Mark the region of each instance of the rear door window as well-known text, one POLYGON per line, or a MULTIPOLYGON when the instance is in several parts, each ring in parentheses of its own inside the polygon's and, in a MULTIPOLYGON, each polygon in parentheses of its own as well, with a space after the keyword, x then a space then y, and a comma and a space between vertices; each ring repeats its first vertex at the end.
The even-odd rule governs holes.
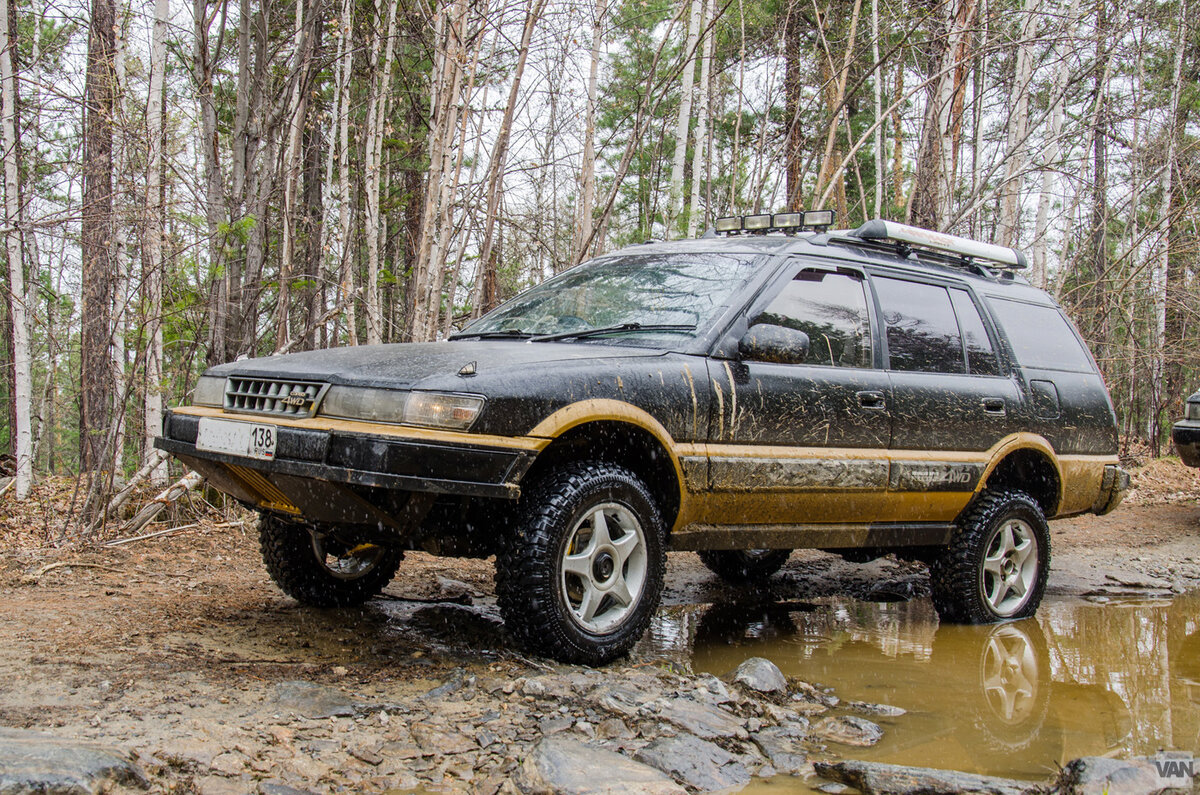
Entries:
POLYGON ((956 313, 966 349, 968 368, 970 373, 978 375, 1000 375, 1000 370, 997 355, 977 306, 966 291, 952 288, 949 292, 956 313))
POLYGON ((873 282, 879 299, 889 355, 889 370, 948 373, 963 373, 967 372, 961 333, 948 290, 943 286, 875 276, 873 282))

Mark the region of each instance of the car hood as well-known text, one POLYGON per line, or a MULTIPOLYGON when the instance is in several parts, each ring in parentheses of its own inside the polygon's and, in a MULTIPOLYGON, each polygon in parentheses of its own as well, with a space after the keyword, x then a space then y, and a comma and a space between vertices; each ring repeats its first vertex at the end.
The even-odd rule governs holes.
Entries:
POLYGON ((238 361, 213 367, 205 374, 220 377, 235 375, 277 379, 311 380, 339 384, 400 388, 416 387, 423 379, 456 375, 466 366, 473 363, 478 374, 584 360, 643 358, 663 355, 663 350, 599 345, 592 343, 538 343, 503 341, 409 343, 342 347, 238 361))

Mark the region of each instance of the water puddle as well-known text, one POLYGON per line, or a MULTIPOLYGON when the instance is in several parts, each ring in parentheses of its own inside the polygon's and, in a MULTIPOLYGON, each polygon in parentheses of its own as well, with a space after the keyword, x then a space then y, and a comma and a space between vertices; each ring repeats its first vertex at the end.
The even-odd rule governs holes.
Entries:
POLYGON ((929 599, 876 604, 840 598, 798 602, 682 606, 661 611, 647 641, 661 653, 690 653, 695 670, 724 675, 749 656, 768 657, 788 675, 833 688, 840 699, 892 704, 908 711, 903 717, 874 719, 886 729, 885 739, 871 749, 841 749, 851 758, 1033 779, 1047 778, 1064 762, 1083 755, 1144 756, 1162 749, 1200 752, 1200 596, 1200 592, 1171 600, 1117 601, 1101 604, 1078 600, 1046 600, 1035 619, 990 626, 940 625, 929 599))

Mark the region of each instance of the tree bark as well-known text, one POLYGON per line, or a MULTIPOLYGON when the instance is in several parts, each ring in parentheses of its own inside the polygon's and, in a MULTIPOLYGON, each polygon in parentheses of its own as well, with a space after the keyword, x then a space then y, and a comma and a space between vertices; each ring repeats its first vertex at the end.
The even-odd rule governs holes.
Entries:
POLYGON ((115 11, 113 0, 92 0, 87 60, 83 178, 83 200, 81 230, 81 266, 82 270, 79 433, 81 466, 86 470, 98 470, 111 460, 111 452, 104 448, 110 425, 114 383, 111 354, 113 285, 112 238, 113 210, 112 166, 114 93, 115 11))

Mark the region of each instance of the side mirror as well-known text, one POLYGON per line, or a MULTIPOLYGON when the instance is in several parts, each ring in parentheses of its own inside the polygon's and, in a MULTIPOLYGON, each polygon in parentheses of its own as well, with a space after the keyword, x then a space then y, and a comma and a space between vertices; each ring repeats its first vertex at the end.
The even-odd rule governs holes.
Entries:
POLYGON ((810 340, 808 335, 801 331, 778 325, 759 323, 751 326, 739 342, 739 352, 743 359, 782 364, 799 364, 805 362, 810 349, 810 340))

